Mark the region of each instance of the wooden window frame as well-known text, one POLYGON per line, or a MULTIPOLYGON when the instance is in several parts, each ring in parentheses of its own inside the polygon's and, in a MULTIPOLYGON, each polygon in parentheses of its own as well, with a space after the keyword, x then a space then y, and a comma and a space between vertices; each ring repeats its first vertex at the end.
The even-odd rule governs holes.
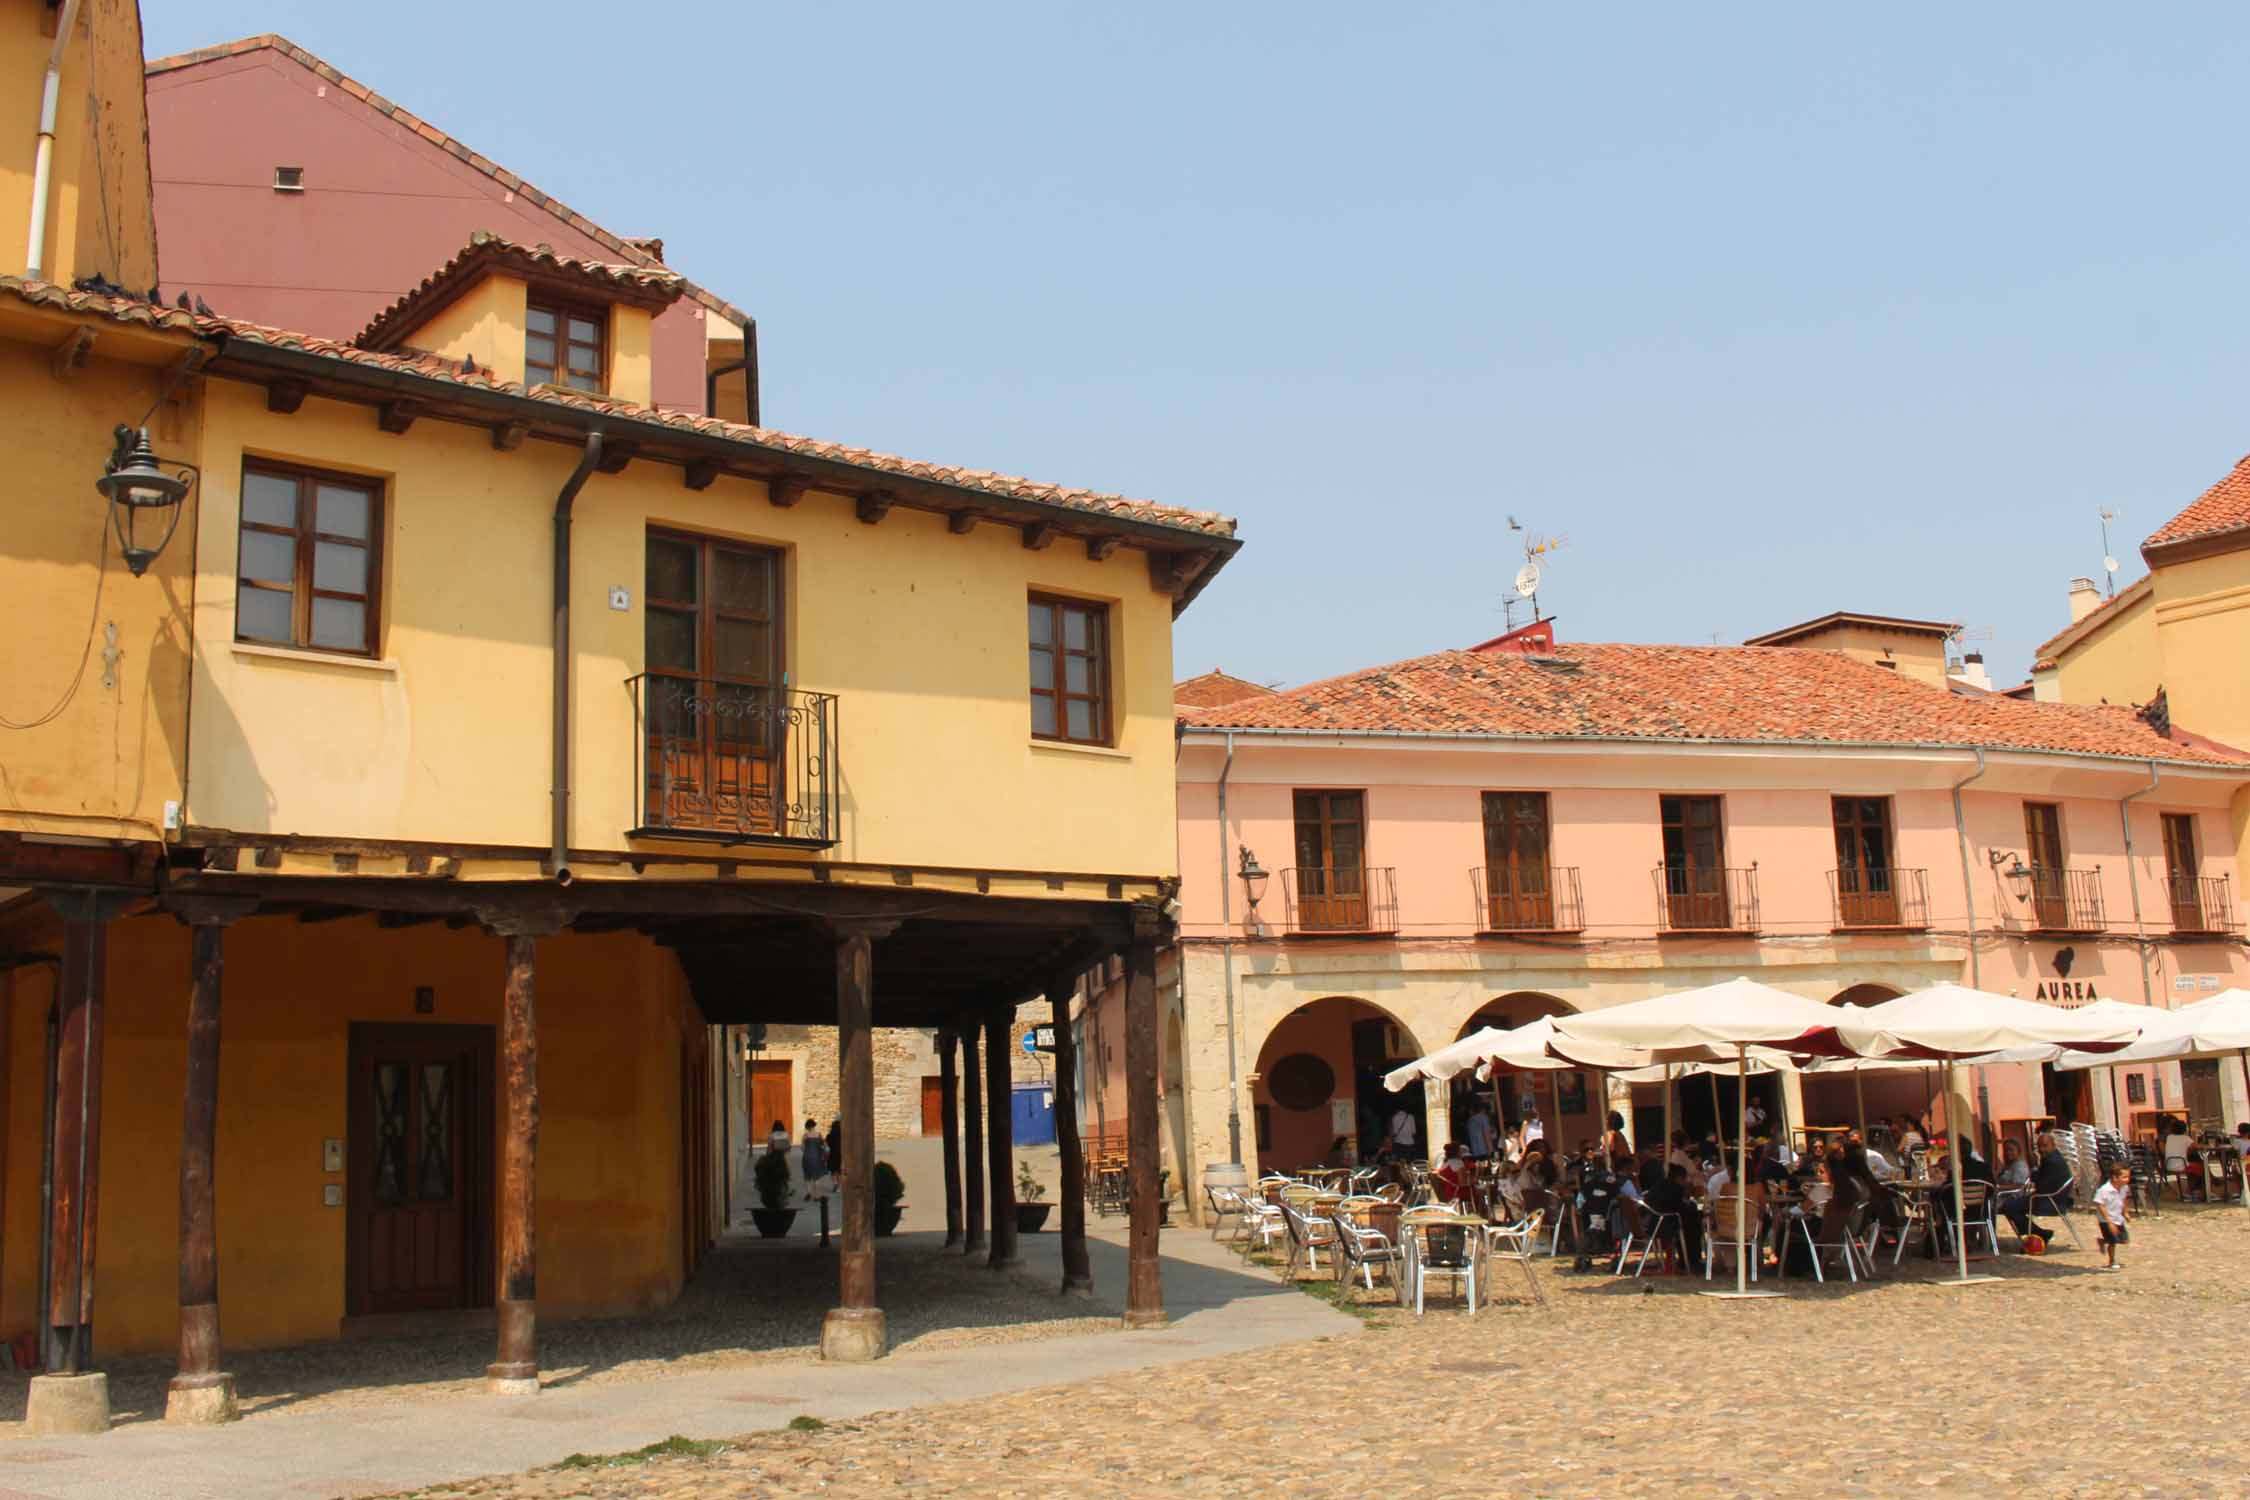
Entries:
POLYGON ((610 388, 612 328, 608 309, 557 298, 544 298, 535 291, 527 301, 525 362, 526 366, 525 383, 528 388, 547 383, 566 390, 587 390, 569 382, 569 352, 574 342, 568 335, 568 319, 575 317, 592 323, 597 331, 595 384, 590 393, 606 394, 610 388), (546 312, 555 319, 555 330, 552 336, 558 361, 545 381, 533 377, 534 363, 529 354, 528 339, 539 335, 530 328, 530 314, 535 311, 546 312))
POLYGON ((254 475, 291 481, 297 485, 297 526, 287 528, 250 520, 238 504, 236 643, 372 659, 380 656, 384 525, 388 486, 380 479, 278 460, 245 457, 241 470, 244 481, 254 475), (274 585, 246 580, 242 574, 241 537, 244 532, 291 537, 294 547, 294 576, 291 586, 291 639, 286 643, 242 634, 240 600, 244 590, 280 593, 274 585), (317 531, 317 485, 325 484, 362 491, 368 499, 368 536, 364 539, 317 531), (313 643, 311 630, 313 599, 326 598, 362 604, 365 612, 365 633, 360 648, 313 643), (318 588, 313 577, 318 542, 362 548, 367 554, 366 594, 318 588), (315 524, 304 524, 309 515, 315 524))
POLYGON ((1556 899, 1553 850, 1554 828, 1550 792, 1518 790, 1499 791, 1487 790, 1479 793, 1485 864, 1485 910, 1479 920, 1494 929, 1511 928, 1545 930, 1555 928, 1556 899), (1527 881, 1513 834, 1536 821, 1540 851, 1535 880, 1527 881), (1514 805, 1518 799, 1535 799, 1537 820, 1514 817, 1514 805), (1510 872, 1504 887, 1503 870, 1510 872))
POLYGON ((1900 925, 1900 901, 1895 804, 1890 795, 1831 794, 1831 825, 1837 846, 1835 876, 1839 921, 1850 927, 1890 927, 1900 925), (1866 862, 1865 835, 1872 829, 1879 834, 1885 857, 1880 865, 1866 862), (1877 804, 1881 816, 1872 822, 1860 816, 1862 804, 1877 804))
POLYGON ((1027 597, 1027 679, 1029 650, 1047 650, 1052 662, 1048 683, 1029 681, 1029 700, 1048 698, 1054 702, 1054 732, 1039 731, 1035 714, 1031 721, 1034 740, 1097 747, 1112 747, 1115 693, 1112 606, 1105 602, 1031 590, 1027 597), (1079 612, 1090 618, 1092 648, 1082 652, 1066 646, 1065 612, 1079 612), (1074 655, 1091 661, 1092 692, 1070 692, 1067 686, 1068 662, 1074 655), (1089 737, 1070 734, 1069 708, 1074 701, 1092 704, 1093 734, 1089 737), (1028 613, 1035 608, 1049 611, 1050 641, 1044 647, 1029 639, 1028 613))

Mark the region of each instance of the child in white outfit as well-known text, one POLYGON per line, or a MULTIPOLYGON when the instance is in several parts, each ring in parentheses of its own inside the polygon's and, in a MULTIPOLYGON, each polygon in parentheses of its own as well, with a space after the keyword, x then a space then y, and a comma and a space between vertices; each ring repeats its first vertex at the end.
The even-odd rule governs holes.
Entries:
POLYGON ((2114 1271, 2122 1268, 2117 1258, 2117 1247, 2130 1241, 2127 1225, 2127 1189, 2131 1176, 2130 1166, 2120 1161, 2113 1166, 2110 1178, 2094 1195, 2099 1238, 2106 1257, 2105 1269, 2114 1271))

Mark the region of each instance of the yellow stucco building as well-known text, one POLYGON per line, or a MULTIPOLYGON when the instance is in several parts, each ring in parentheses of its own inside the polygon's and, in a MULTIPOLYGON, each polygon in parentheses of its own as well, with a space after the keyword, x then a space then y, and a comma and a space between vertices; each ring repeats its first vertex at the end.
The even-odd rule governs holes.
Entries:
MULTIPOLYGON (((841 1284, 823 1350, 842 1359, 882 1352, 870 1226, 872 1026, 939 1027, 973 1073, 1023 999, 1067 994, 1083 968, 1122 955, 1146 1017, 1130 1318, 1162 1316, 1155 1277, 1154 958, 1174 911, 1171 621, 1236 548, 1232 522, 1202 512, 922 462, 651 407, 649 323, 682 289, 662 268, 598 264, 480 234, 346 344, 165 305, 148 207, 137 15, 131 3, 55 7, 0 6, 6 96, 36 102, 56 61, 65 107, 46 146, 11 138, 0 187, 0 370, 16 474, 0 551, 0 614, 12 663, 0 696, 0 1110, 0 1335, 34 1335, 50 1371, 179 1345, 174 1416, 225 1417, 233 1404, 220 1339, 261 1345, 452 1317, 497 1321, 496 1389, 536 1389, 535 1316, 631 1313, 674 1297, 724 1220, 739 1079, 727 1027, 761 1021, 838 1025, 846 1150, 841 1284), (16 258, 45 202, 45 247, 16 258)), ((984 1239, 977 1126, 948 1093, 948 1200, 970 1244, 984 1239)), ((1007 1171, 990 1179, 994 1261, 1013 1254, 1007 1171)), ((1007 1160, 1005 1083, 991 1092, 990 1161, 1007 1160)))

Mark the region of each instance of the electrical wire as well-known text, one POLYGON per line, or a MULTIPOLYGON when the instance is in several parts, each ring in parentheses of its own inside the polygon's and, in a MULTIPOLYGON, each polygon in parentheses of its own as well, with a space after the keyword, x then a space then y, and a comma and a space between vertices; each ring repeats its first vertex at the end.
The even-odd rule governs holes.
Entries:
POLYGON ((20 722, 0 713, 0 728, 19 731, 35 730, 52 722, 66 710, 84 681, 101 613, 101 602, 108 560, 107 525, 97 537, 97 579, 91 614, 80 658, 72 677, 55 704, 45 712, 27 721, 20 722))

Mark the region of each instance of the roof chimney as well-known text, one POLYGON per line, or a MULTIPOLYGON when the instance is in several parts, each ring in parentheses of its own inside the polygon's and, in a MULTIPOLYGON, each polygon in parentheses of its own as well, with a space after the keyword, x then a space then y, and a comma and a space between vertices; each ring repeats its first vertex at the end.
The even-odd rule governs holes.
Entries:
POLYGON ((1553 617, 1546 617, 1514 629, 1500 636, 1469 648, 1473 652, 1493 654, 1512 654, 1530 656, 1552 656, 1555 648, 1553 617))
POLYGON ((2094 581, 2086 577, 2078 577, 2071 580, 2067 590, 2072 624, 2080 621, 2102 606, 2102 597, 2094 581))

